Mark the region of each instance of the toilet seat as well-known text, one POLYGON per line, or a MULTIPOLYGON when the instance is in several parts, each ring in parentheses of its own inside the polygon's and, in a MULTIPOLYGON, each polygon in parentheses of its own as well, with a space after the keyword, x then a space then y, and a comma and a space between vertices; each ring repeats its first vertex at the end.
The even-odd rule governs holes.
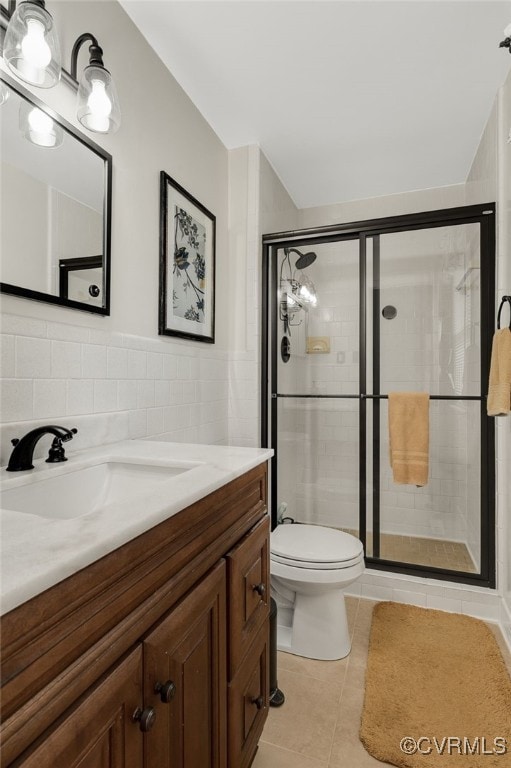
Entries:
POLYGON ((363 558, 363 546, 361 541, 350 534, 321 526, 299 524, 279 525, 271 535, 270 544, 270 557, 272 561, 292 567, 314 570, 335 570, 349 568, 360 563, 363 558))
POLYGON ((292 567, 313 570, 336 570, 353 567, 363 560, 363 555, 361 554, 356 557, 346 561, 319 562, 313 561, 307 561, 281 557, 280 555, 270 554, 271 562, 278 563, 292 567))

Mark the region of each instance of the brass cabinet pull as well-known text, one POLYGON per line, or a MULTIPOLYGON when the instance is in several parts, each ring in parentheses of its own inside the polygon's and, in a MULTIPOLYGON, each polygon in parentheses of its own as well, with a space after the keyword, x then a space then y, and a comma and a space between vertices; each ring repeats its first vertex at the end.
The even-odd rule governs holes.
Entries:
POLYGON ((159 693, 162 703, 170 703, 174 697, 176 693, 176 686, 173 681, 169 680, 164 683, 157 682, 154 689, 155 693, 159 693))
POLYGON ((155 723, 156 717, 156 712, 152 707, 148 707, 144 709, 138 707, 133 714, 132 717, 133 722, 139 722, 139 726, 141 731, 145 733, 150 731, 155 723))

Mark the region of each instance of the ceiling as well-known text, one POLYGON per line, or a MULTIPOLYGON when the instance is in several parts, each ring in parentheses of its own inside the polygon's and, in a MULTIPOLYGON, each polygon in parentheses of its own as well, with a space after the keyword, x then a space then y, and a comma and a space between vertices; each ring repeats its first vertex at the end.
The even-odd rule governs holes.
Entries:
POLYGON ((497 90, 510 68, 511 56, 497 46, 511 20, 510 0, 239 0, 219 2, 215 0, 121 0, 122 6, 228 148, 258 143, 299 208, 465 182, 497 90))

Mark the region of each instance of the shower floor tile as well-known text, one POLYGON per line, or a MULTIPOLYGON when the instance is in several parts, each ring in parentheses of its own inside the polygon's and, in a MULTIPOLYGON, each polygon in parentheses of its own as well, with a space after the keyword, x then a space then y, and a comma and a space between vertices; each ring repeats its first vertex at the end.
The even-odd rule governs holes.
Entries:
MULTIPOLYGON (((477 573, 477 569, 465 544, 461 542, 454 541, 393 534, 380 534, 380 555, 382 559, 459 571, 470 573, 477 573)), ((372 554, 372 533, 368 532, 367 537, 367 553, 372 554)), ((358 536, 358 530, 343 528, 339 530, 358 536)))
MULTIPOLYGON (((252 768, 375 768, 389 764, 378 761, 366 752, 358 737, 363 701, 370 628, 373 608, 376 602, 371 600, 346 597, 348 622, 352 639, 352 649, 349 656, 339 661, 317 661, 278 652, 278 682, 287 699, 281 708, 271 708, 252 768)), ((489 624, 501 648, 507 666, 511 675, 511 657, 498 627, 489 624)))

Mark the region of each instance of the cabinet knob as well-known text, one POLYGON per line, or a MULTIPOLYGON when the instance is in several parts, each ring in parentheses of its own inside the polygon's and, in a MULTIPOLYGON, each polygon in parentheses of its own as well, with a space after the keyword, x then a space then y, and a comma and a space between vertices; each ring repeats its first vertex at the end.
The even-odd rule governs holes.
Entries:
POLYGON ((262 696, 257 696, 259 697, 253 697, 250 702, 256 706, 258 710, 262 709, 264 705, 264 700, 262 696))
POLYGON ((139 726, 141 731, 145 733, 150 731, 155 723, 156 717, 156 712, 152 707, 148 707, 144 709, 138 707, 133 714, 132 717, 133 722, 139 722, 139 726))
POLYGON ((173 681, 169 680, 164 683, 157 682, 154 689, 155 693, 159 693, 162 703, 170 703, 174 697, 176 693, 176 686, 173 681))
POLYGON ((261 584, 253 585, 253 590, 258 593, 262 598, 266 592, 266 588, 264 583, 259 583, 261 584))

